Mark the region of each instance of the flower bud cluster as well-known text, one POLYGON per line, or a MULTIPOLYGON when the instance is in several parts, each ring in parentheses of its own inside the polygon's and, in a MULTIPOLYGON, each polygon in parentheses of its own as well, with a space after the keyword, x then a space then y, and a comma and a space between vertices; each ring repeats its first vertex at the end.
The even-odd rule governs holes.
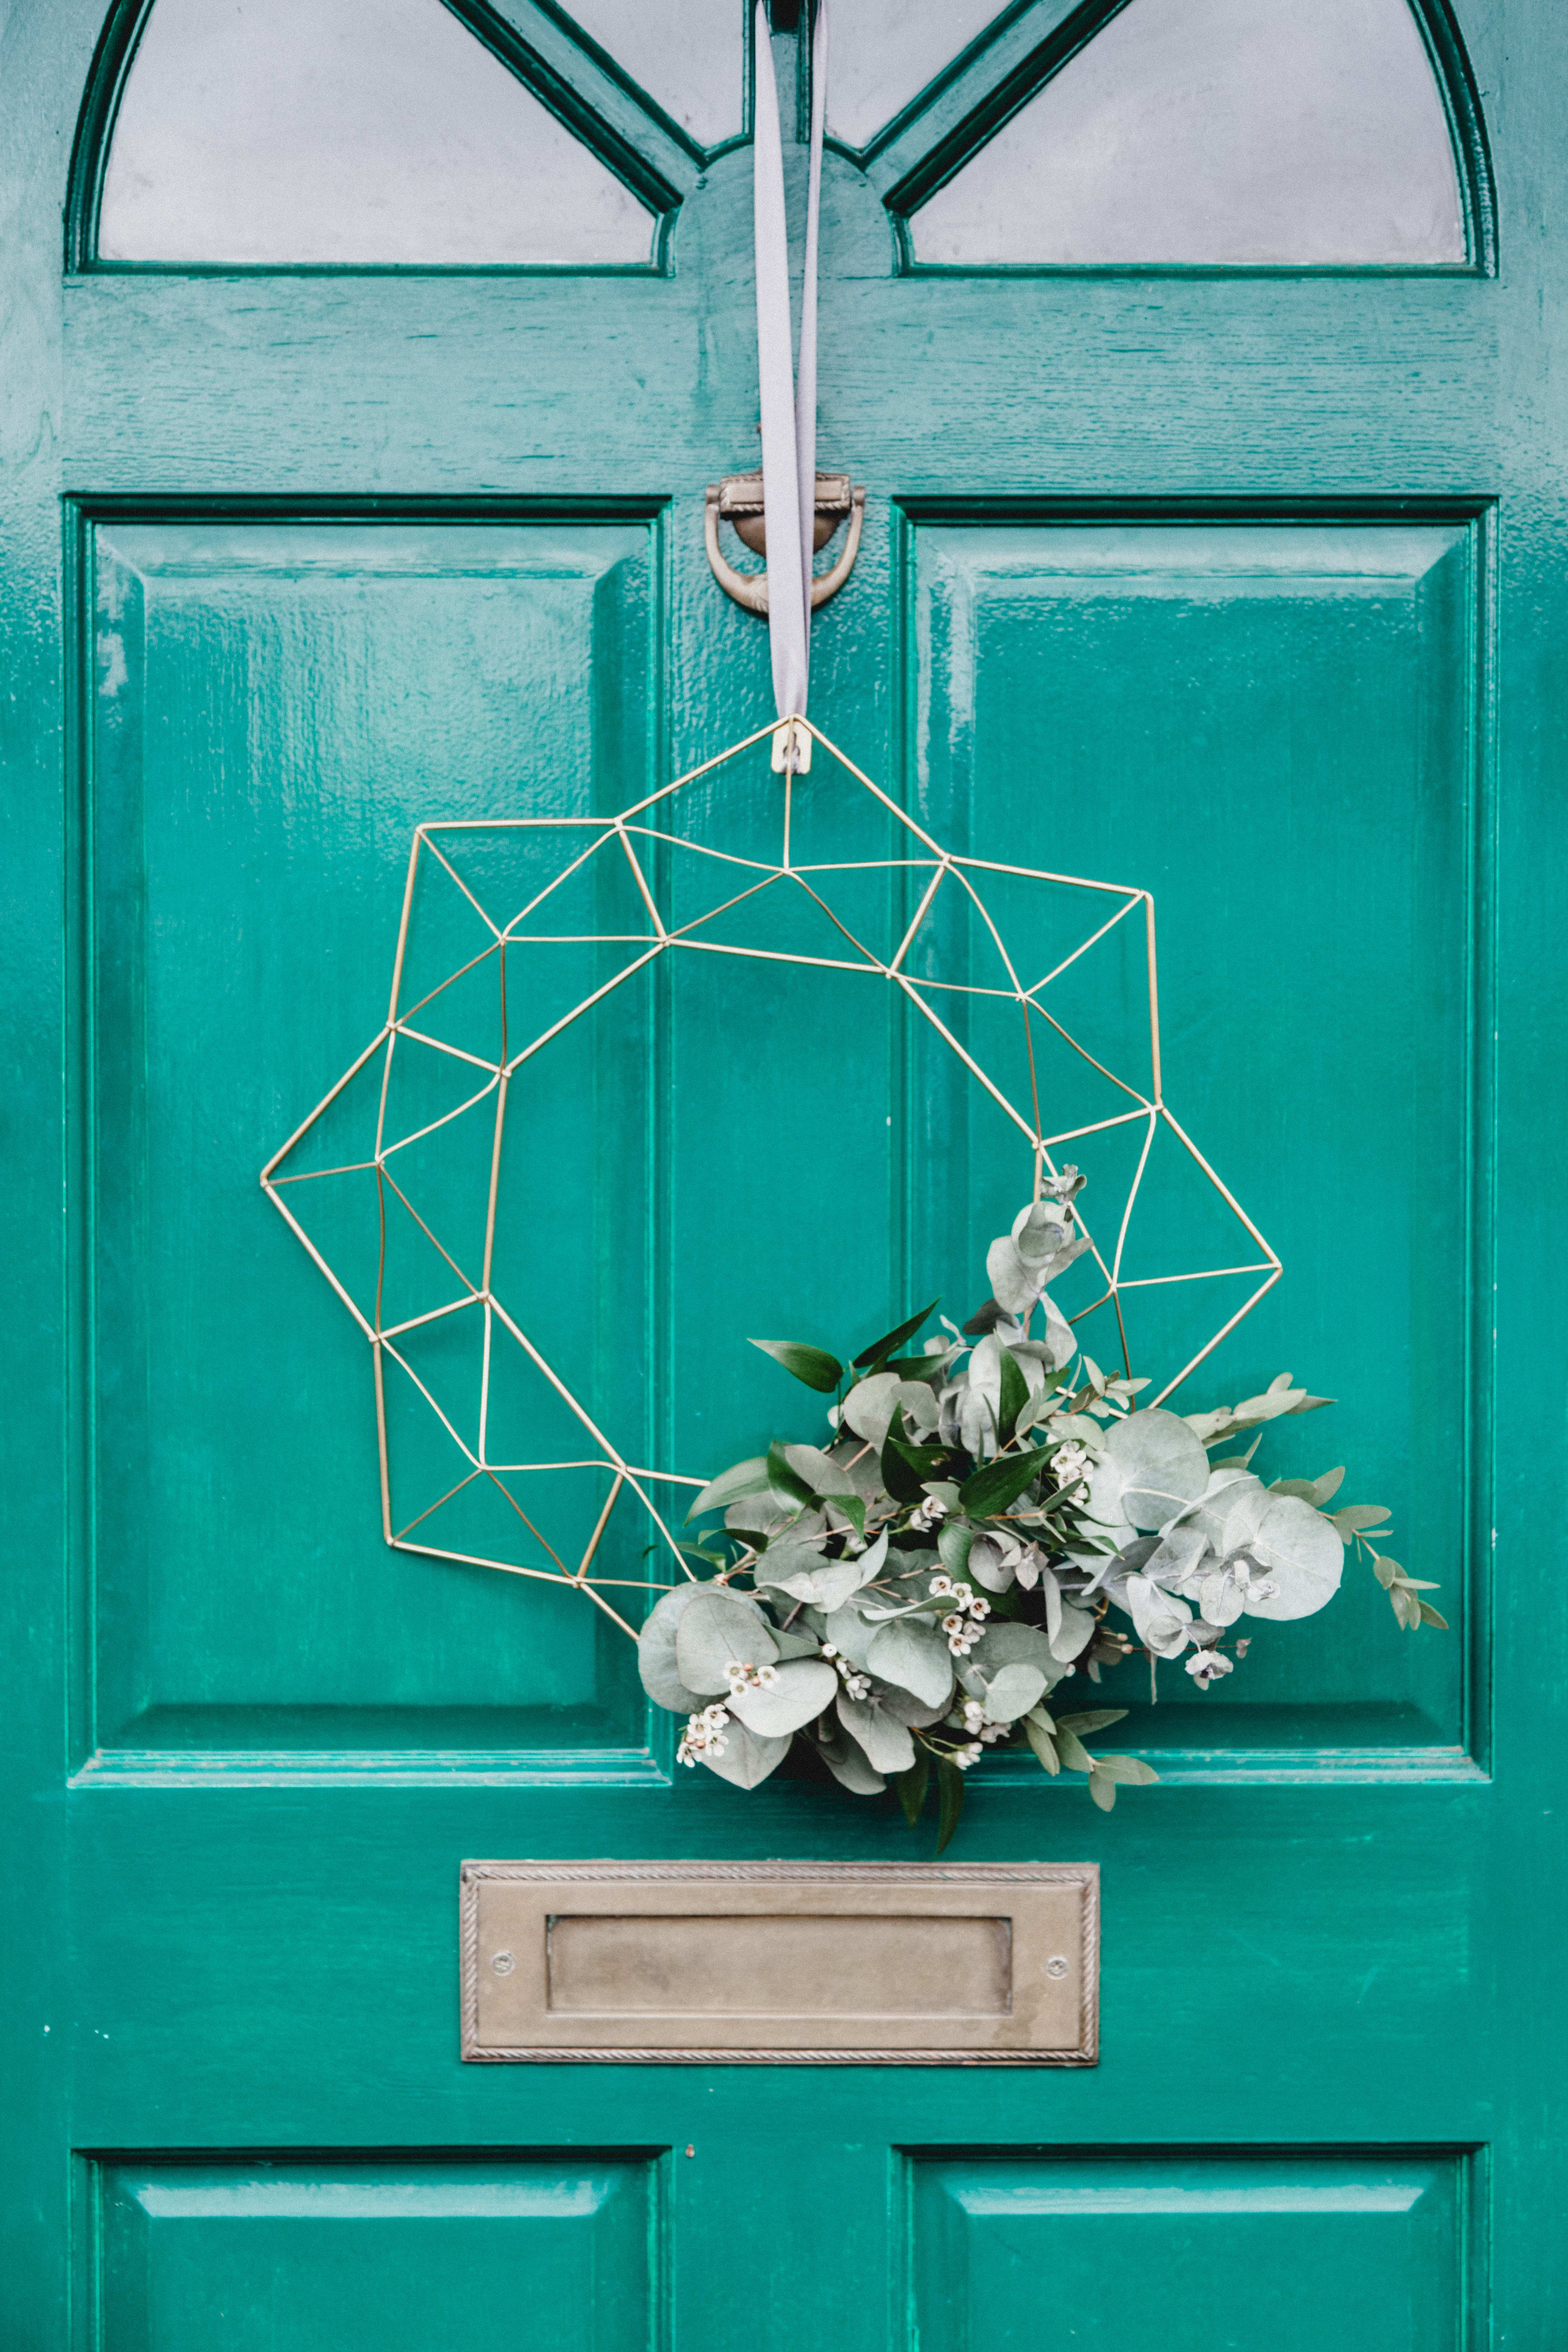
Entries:
POLYGON ((833 1643, 824 1643, 820 1654, 834 1664, 844 1685, 847 1696, 852 1700, 863 1700, 869 1696, 871 1688, 870 1677, 856 1669, 833 1643))
POLYGON ((1064 1499, 1074 1504, 1083 1504, 1089 1500, 1089 1487, 1083 1483, 1090 1469, 1090 1459, 1085 1447, 1076 1441, 1061 1446, 1052 1458, 1051 1471, 1058 1490, 1067 1490, 1064 1499))
POLYGON ((770 1687, 777 1682, 777 1670, 773 1664, 759 1665, 732 1660, 727 1662, 724 1669, 731 1697, 770 1687))
POLYGON ((948 1506, 940 1496, 929 1494, 923 1503, 915 1508, 909 1522, 910 1530, 928 1532, 935 1528, 948 1515, 948 1506))
POLYGON ((965 1657, 979 1640, 984 1630, 984 1621, 990 1614, 991 1603, 983 1596, 975 1595, 968 1582, 955 1581, 943 1573, 931 1577, 928 1589, 932 1597, 952 1599, 952 1609, 939 1621, 952 1656, 965 1657))
POLYGON ((983 1704, 975 1698, 966 1696, 947 1718, 947 1724, 967 1735, 967 1745, 954 1752, 952 1759, 960 1769, 966 1770, 982 1756, 984 1748, 1006 1738, 1011 1728, 1010 1725, 987 1722, 983 1704))
POLYGON ((714 1702, 702 1710, 689 1716, 677 1749, 677 1762, 694 1767, 700 1757, 724 1755, 727 1748, 726 1733, 731 1718, 722 1703, 714 1702))

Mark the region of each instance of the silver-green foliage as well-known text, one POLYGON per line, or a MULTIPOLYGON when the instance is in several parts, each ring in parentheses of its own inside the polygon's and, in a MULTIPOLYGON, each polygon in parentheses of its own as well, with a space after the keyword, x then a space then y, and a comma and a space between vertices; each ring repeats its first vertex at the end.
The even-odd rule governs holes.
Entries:
POLYGON ((1364 1549, 1404 1629, 1445 1623, 1423 1594, 1435 1589, 1376 1552, 1369 1538, 1390 1516, 1381 1507, 1331 1507, 1344 1472, 1265 1485, 1249 1466, 1266 1423, 1325 1405, 1282 1373, 1262 1395, 1190 1416, 1134 1404, 1147 1380, 1109 1377, 1081 1354, 1047 1287, 1086 1247, 1072 1209, 1081 1178, 1068 1169, 989 1248, 990 1299, 970 1322, 903 1354, 932 1315, 929 1307, 843 1365, 825 1350, 793 1342, 754 1342, 819 1393, 835 1392, 822 1444, 776 1442, 766 1455, 732 1465, 698 1495, 689 1519, 722 1518, 682 1552, 707 1575, 664 1593, 638 1642, 642 1681, 655 1702, 689 1717, 678 1753, 746 1788, 767 1777, 799 1739, 851 1793, 879 1794, 893 1779, 912 1823, 935 1774, 944 1845, 961 1811, 964 1774, 989 1746, 1026 1747, 1047 1774, 1081 1773, 1096 1803, 1109 1811, 1119 1788, 1156 1779, 1145 1761, 1085 1746, 1126 1709, 1057 1710, 1058 1687, 1142 1652, 1151 1663, 1179 1660, 1204 1690, 1232 1673, 1251 1641, 1241 1621, 1304 1618, 1334 1597, 1349 1548, 1364 1549))

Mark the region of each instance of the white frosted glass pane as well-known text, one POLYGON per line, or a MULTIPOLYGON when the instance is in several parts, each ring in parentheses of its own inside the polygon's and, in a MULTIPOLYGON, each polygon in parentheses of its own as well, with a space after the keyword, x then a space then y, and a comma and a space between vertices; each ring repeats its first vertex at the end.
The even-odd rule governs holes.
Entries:
POLYGON ((573 0, 571 16, 624 70, 638 87, 703 146, 710 147, 739 134, 742 127, 743 23, 746 0, 573 0))
POLYGON ((107 259, 268 264, 623 263, 649 259, 652 215, 438 0, 157 0, 132 64, 115 128, 100 212, 99 254, 107 259))
POLYGON ((827 129, 848 145, 859 149, 925 88, 999 13, 996 0, 839 0, 831 16, 831 63, 827 105, 827 129))
POLYGON ((1133 0, 913 218, 917 258, 940 263, 1433 264, 1465 260, 1460 196, 1448 128, 1431 66, 1406 0, 1133 0))

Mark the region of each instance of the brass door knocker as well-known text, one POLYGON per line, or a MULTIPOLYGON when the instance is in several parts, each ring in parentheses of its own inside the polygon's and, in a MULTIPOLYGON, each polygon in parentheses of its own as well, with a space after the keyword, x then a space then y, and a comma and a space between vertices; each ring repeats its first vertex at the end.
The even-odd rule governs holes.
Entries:
MULTIPOLYGON (((764 616, 768 611, 767 572, 742 573, 729 562, 720 549, 720 520, 728 521, 746 546, 765 555, 763 474, 759 471, 732 476, 708 486, 705 503, 705 545, 713 573, 727 593, 747 610, 764 616)), ((816 473, 814 551, 822 550, 847 519, 846 543, 830 570, 814 580, 811 599, 813 611, 820 608, 844 585, 855 563, 860 541, 865 504, 864 487, 853 486, 847 473, 816 473)))

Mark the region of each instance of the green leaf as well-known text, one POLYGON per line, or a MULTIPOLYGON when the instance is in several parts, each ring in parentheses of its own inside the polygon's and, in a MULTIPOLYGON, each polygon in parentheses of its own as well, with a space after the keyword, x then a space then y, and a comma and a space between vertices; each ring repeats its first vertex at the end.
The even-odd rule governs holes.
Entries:
POLYGON ((705 1695, 695 1692, 680 1677, 676 1654, 676 1636, 683 1613, 706 1589, 701 1583, 684 1583, 663 1594, 643 1624, 637 1640, 639 1674, 647 1693, 658 1705, 672 1711, 689 1714, 700 1710, 705 1703, 705 1695))
POLYGON ((833 1497, 835 1509, 848 1521, 855 1533, 861 1540, 865 1539, 867 1506, 865 1498, 858 1495, 833 1497))
POLYGON ((933 1300, 925 1307, 854 1357, 853 1365, 858 1370, 881 1364, 906 1340, 915 1336, 940 1303, 940 1297, 933 1300))
POLYGON ((1116 1798, 1116 1783, 1110 1776, 1097 1771, 1091 1772, 1089 1784, 1090 1797, 1100 1809, 1108 1812, 1113 1809, 1116 1798))
POLYGON ((931 1777, 931 1758, 928 1750, 921 1749, 911 1768, 897 1776, 894 1784, 909 1826, 912 1829, 916 1827, 926 1801, 931 1777))
POLYGON ((920 1444, 909 1433, 904 1423, 902 1403, 895 1403, 889 1418, 887 1442, 892 1443, 906 1464, 916 1475, 920 1482, 920 1499, 923 1499, 928 1486, 951 1485, 952 1503, 956 1502, 958 1490, 947 1477, 955 1464, 967 1458, 957 1455, 953 1448, 942 1444, 920 1444))
POLYGON ((725 1700, 731 1714, 760 1738, 785 1737, 801 1728, 832 1706, 840 1685, 832 1663, 819 1658, 803 1658, 778 1664, 774 1684, 759 1689, 733 1693, 725 1700))
POLYGON ((1019 1420, 1031 1400, 1028 1382, 1016 1357, 1005 1347, 999 1350, 1000 1384, 998 1417, 998 1437, 1003 1447, 1010 1444, 1016 1431, 1019 1420))
POLYGON ((724 1733, 725 1753, 717 1756, 710 1748, 699 1760, 718 1776, 743 1789, 752 1789, 772 1773, 784 1759, 791 1745, 790 1737, 762 1737, 750 1731, 734 1719, 724 1733))
POLYGON ((943 1522, 938 1532, 938 1547, 943 1570, 955 1580, 961 1580, 965 1576, 969 1556, 975 1536, 974 1528, 950 1519, 943 1522))
POLYGON ((968 1663, 970 1668, 978 1668, 984 1677, 993 1677, 1002 1666, 1022 1664, 1037 1669, 1047 1685, 1060 1679, 1061 1667, 1052 1660, 1048 1636, 1044 1628, 1026 1622, 1000 1622, 994 1614, 968 1663))
POLYGON ((829 1393, 836 1390, 843 1375, 843 1368, 837 1359, 824 1350, 804 1343, 763 1340, 752 1339, 748 1343, 769 1354, 797 1380, 816 1391, 829 1393))
POLYGON ((1390 1509, 1382 1507, 1349 1506, 1332 1515, 1332 1524, 1345 1536, 1380 1525, 1391 1517, 1390 1509))
POLYGON ((944 1639, 932 1629, 905 1617, 879 1626, 867 1645, 865 1655, 868 1670, 932 1706, 944 1706, 953 1688, 952 1663, 944 1639))
POLYGON ((960 1488, 960 1507, 970 1515, 981 1517, 999 1515, 1023 1493, 1043 1466, 1043 1457, 1037 1451, 1026 1449, 1019 1455, 1001 1456, 975 1473, 960 1488))
POLYGON ((937 1763, 939 1795, 939 1833, 936 1853, 939 1858, 957 1829, 963 1807, 964 1796, 964 1776, 958 1767, 942 1757, 937 1763))
POLYGON ((1090 1515, 1101 1525, 1112 1526, 1124 1521, 1142 1530, 1161 1529, 1205 1494, 1211 1470, 1201 1444, 1184 1419, 1159 1408, 1149 1408, 1112 1425, 1104 1435, 1101 1459, 1090 1477, 1090 1515))
POLYGON ((915 1447, 905 1435, 901 1406, 895 1404, 879 1459, 880 1475, 889 1493, 897 1502, 919 1504, 924 1500, 924 1478, 934 1474, 924 1467, 923 1457, 934 1450, 915 1447))
POLYGON ((805 1508, 814 1507, 821 1499, 812 1486, 790 1465, 786 1457, 786 1450, 782 1441, 775 1441, 769 1448, 767 1462, 770 1492, 782 1500, 787 1499, 805 1508))
POLYGON ((1028 1744, 1044 1769, 1053 1777, 1058 1776, 1061 1769, 1055 1744, 1049 1733, 1034 1719, 1035 1710, 1023 1717, 1023 1726, 1028 1744))
POLYGON ((1042 1697, 1046 1685, 1046 1676, 1037 1667, 1020 1663, 1003 1665, 990 1682, 983 1702, 987 1720, 998 1724, 1014 1722, 1042 1697))
POLYGON ((1096 1776, 1103 1775, 1117 1782, 1129 1785, 1151 1785, 1157 1782, 1158 1775, 1151 1767, 1141 1759, 1120 1754, 1097 1754, 1094 1759, 1094 1769, 1096 1776))
POLYGON ((680 1681, 689 1688, 712 1697, 728 1691, 727 1663, 736 1660, 759 1665, 772 1664, 778 1654, 762 1611, 750 1600, 704 1588, 679 1616, 676 1632, 676 1664, 680 1681))
POLYGON ((784 1444, 782 1449, 784 1460, 790 1469, 815 1495, 840 1501, 855 1494, 853 1483, 845 1466, 816 1447, 802 1444, 784 1444))
POLYGON ((768 1463, 764 1457, 755 1457, 732 1465, 700 1491, 686 1515, 686 1523, 713 1509, 726 1507, 732 1503, 769 1492, 768 1463))
POLYGON ((1090 1735, 1125 1718, 1128 1709, 1095 1709, 1058 1717, 1058 1727, 1083 1735, 1090 1735))
POLYGON ((873 1768, 860 1748, 836 1721, 830 1725, 826 1738, 819 1732, 808 1732, 803 1735, 823 1758, 830 1771, 842 1786, 857 1795, 876 1795, 885 1790, 887 1783, 883 1776, 873 1768))
POLYGON ((1087 1773, 1092 1772, 1095 1759, 1082 1745, 1066 1723, 1058 1719, 1057 1736, 1057 1747, 1061 1762, 1070 1769, 1087 1773))
POLYGON ((1425 1601, 1420 1601, 1419 1606, 1421 1622, 1431 1625, 1442 1630, 1448 1630, 1447 1621, 1433 1607, 1425 1601))
POLYGON ((836 1707, 842 1727, 856 1741, 877 1770, 891 1778, 915 1767, 915 1752, 910 1730, 898 1717, 871 1700, 853 1700, 840 1689, 836 1707))

